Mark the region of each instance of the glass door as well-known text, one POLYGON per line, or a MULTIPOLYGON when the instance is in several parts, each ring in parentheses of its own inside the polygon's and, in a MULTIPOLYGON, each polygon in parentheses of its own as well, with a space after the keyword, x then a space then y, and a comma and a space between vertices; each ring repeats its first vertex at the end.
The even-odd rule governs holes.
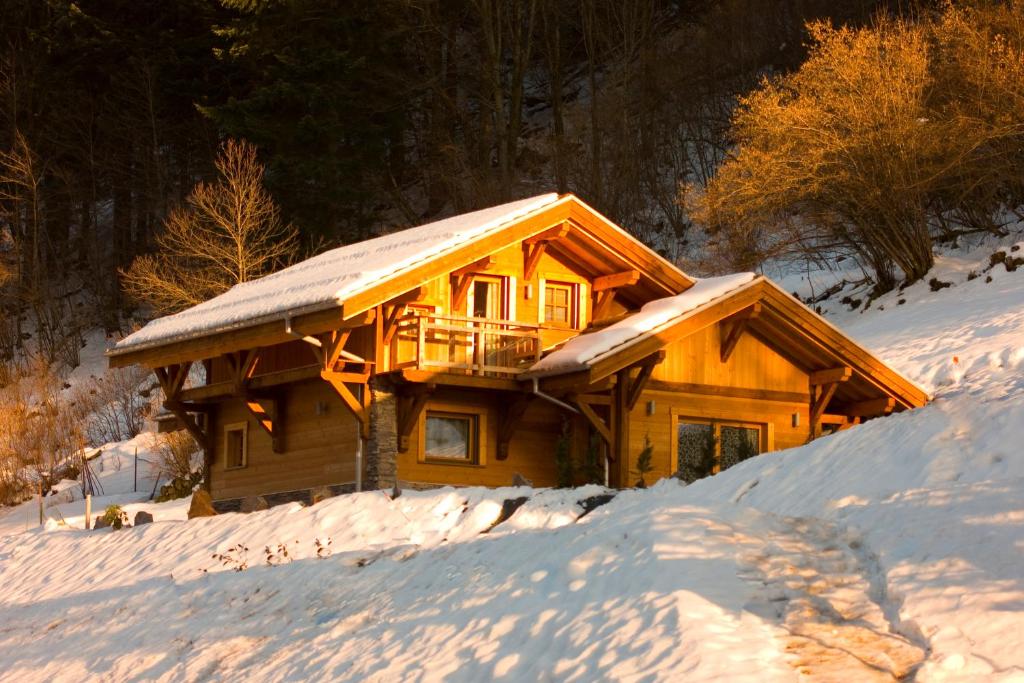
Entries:
POLYGON ((467 313, 469 317, 477 319, 470 324, 474 330, 470 342, 470 351, 473 364, 477 366, 478 371, 485 372, 484 368, 503 366, 508 351, 501 348, 503 337, 501 333, 501 321, 505 319, 504 278, 489 276, 474 276, 467 303, 467 313))

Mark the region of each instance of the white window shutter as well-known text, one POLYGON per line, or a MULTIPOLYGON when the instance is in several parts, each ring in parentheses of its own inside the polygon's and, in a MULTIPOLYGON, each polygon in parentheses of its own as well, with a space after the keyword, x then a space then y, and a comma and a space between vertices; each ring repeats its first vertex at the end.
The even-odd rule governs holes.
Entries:
POLYGON ((508 276, 506 280, 507 312, 507 319, 513 321, 517 320, 517 302, 519 297, 519 293, 517 289, 517 278, 514 276, 508 276))

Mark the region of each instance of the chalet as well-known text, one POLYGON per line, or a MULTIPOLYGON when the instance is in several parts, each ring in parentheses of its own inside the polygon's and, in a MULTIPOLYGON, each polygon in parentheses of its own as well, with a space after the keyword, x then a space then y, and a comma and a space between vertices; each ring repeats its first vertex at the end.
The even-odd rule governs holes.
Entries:
POLYGON ((170 410, 203 446, 209 490, 220 508, 230 509, 247 496, 262 495, 278 500, 309 498, 311 491, 449 485, 510 485, 517 473, 541 487, 557 484, 555 450, 568 448, 577 462, 597 462, 612 487, 634 484, 637 457, 648 440, 653 447, 651 480, 711 458, 719 469, 750 455, 799 445, 824 433, 845 429, 867 419, 924 405, 928 395, 769 280, 749 273, 699 280, 690 277, 572 195, 549 194, 466 214, 329 251, 174 315, 154 320, 109 350, 110 365, 142 364, 156 371, 170 410), (205 384, 187 386, 191 368, 203 368, 205 384))

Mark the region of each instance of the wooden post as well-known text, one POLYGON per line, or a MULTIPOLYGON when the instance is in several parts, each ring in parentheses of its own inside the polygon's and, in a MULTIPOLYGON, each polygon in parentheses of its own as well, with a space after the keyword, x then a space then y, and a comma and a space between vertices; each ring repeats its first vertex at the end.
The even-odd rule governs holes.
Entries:
POLYGON ((85 499, 85 523, 84 528, 88 531, 91 527, 91 494, 86 494, 85 499))
POLYGON ((626 488, 629 484, 629 410, 628 406, 629 370, 624 368, 618 372, 612 394, 611 416, 613 443, 613 457, 618 461, 619 477, 618 486, 626 488))

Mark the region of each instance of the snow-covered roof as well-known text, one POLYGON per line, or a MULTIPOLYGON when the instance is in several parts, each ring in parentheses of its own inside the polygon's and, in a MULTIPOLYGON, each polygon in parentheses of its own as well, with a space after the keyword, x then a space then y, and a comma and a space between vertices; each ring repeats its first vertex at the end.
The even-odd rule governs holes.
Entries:
POLYGON ((740 273, 723 276, 696 280, 696 284, 680 294, 652 301, 644 305, 641 310, 605 328, 569 339, 565 344, 536 363, 523 375, 523 379, 561 374, 586 369, 606 357, 647 337, 657 334, 664 329, 692 315, 713 302, 753 281, 756 276, 752 273, 740 273))
POLYGON ((331 250, 260 279, 237 285, 221 295, 176 314, 156 319, 119 342, 114 349, 116 353, 229 330, 282 318, 287 314, 304 313, 340 305, 348 298, 372 285, 498 230, 510 222, 559 201, 558 194, 549 193, 461 215, 331 250))

